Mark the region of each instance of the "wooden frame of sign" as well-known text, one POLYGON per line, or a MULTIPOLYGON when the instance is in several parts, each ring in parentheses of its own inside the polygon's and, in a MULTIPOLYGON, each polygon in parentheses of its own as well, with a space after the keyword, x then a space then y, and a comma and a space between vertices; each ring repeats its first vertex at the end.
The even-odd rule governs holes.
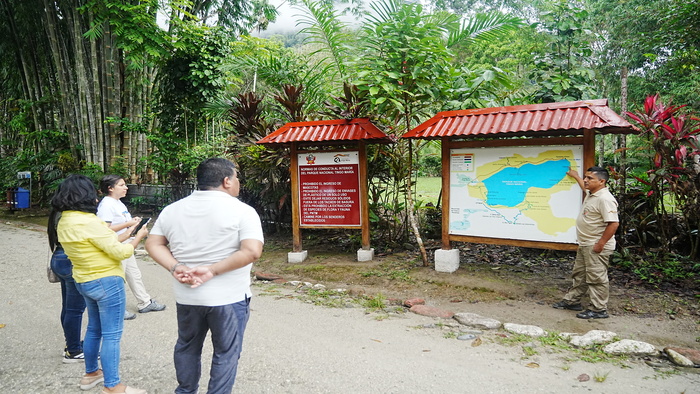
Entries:
MULTIPOLYGON (((361 246, 363 250, 370 250, 369 212, 368 197, 367 164, 366 142, 360 141, 356 144, 357 149, 322 150, 307 148, 301 150, 298 142, 291 142, 290 155, 290 166, 292 201, 292 216, 293 252, 302 252, 302 245, 301 228, 321 228, 325 229, 338 228, 361 229, 361 246), (359 204, 359 221, 351 224, 333 222, 329 220, 329 224, 324 222, 325 218, 320 215, 317 216, 319 224, 302 223, 302 196, 303 191, 301 186, 299 155, 336 153, 357 152, 358 159, 357 166, 359 178, 357 197, 359 204)), ((353 198, 346 195, 355 193, 344 193, 344 198, 353 198)))
POLYGON ((504 245, 559 250, 574 251, 578 248, 577 244, 521 240, 501 238, 492 238, 450 234, 450 155, 451 149, 482 147, 536 146, 563 145, 583 145, 583 168, 589 168, 595 164, 595 130, 584 130, 583 137, 561 137, 526 139, 500 139, 473 141, 454 141, 447 137, 442 137, 442 198, 442 249, 447 250, 451 249, 450 241, 469 242, 488 244, 504 245))

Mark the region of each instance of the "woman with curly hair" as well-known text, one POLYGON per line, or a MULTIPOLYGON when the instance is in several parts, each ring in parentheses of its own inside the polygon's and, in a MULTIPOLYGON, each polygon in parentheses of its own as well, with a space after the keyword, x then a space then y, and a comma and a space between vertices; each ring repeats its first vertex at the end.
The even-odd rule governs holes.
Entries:
POLYGON ((122 243, 118 241, 116 233, 109 228, 107 224, 96 216, 98 199, 95 187, 90 179, 81 175, 71 175, 62 182, 52 200, 52 207, 61 214, 57 229, 58 240, 63 247, 66 254, 73 264, 73 276, 78 290, 85 300, 88 312, 88 323, 83 346, 86 373, 80 381, 80 389, 89 390, 104 381, 103 394, 125 393, 132 394, 146 394, 145 390, 128 387, 121 382, 119 374, 120 348, 125 307, 124 271, 120 262, 133 254, 135 248, 148 232, 144 226, 129 243, 122 243))

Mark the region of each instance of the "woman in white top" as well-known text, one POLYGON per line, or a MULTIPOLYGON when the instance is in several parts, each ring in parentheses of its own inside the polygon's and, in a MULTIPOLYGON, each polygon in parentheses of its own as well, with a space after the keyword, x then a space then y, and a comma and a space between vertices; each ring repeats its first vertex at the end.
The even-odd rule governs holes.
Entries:
MULTIPOLYGON (((117 233, 120 242, 124 242, 128 240, 130 235, 126 229, 139 223, 141 218, 137 217, 132 218, 126 206, 122 203, 120 199, 126 196, 128 190, 124 178, 117 175, 105 175, 100 182, 100 190, 105 196, 98 205, 97 216, 109 224, 111 229, 117 233)), ((166 306, 159 303, 152 298, 146 290, 142 280, 142 274, 133 255, 129 258, 121 262, 125 272, 126 281, 137 300, 138 311, 142 313, 165 310, 166 306)), ((126 310, 124 318, 126 320, 134 319, 136 315, 126 310)))

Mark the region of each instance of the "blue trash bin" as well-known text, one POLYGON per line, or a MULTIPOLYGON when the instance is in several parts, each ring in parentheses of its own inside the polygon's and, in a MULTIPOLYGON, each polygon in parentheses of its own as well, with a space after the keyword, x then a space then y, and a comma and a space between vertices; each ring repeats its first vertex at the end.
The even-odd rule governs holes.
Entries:
POLYGON ((25 209, 30 208, 30 191, 26 189, 18 187, 15 192, 15 197, 14 201, 16 202, 15 208, 20 209, 25 209))

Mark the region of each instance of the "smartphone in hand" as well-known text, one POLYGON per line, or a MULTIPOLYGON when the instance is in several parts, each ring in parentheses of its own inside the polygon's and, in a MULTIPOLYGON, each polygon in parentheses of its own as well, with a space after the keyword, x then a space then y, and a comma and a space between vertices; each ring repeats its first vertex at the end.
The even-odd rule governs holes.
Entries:
POLYGON ((143 226, 150 222, 151 218, 149 217, 144 217, 143 219, 142 217, 140 223, 136 226, 132 232, 131 231, 130 237, 134 237, 143 226))

